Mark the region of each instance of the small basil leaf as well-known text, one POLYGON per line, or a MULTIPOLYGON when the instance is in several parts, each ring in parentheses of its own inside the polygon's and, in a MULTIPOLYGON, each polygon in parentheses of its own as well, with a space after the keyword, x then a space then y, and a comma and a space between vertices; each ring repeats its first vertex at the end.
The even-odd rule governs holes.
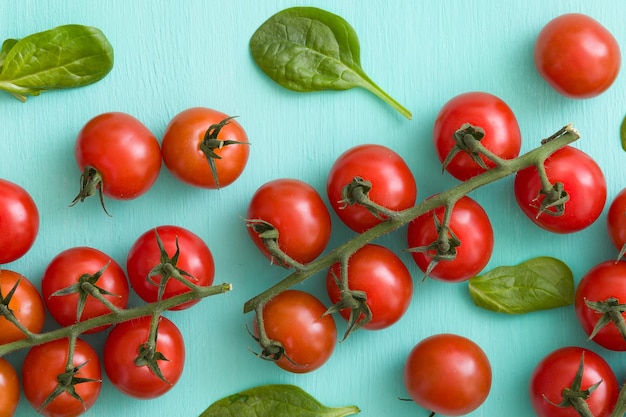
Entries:
POLYGON ((565 306, 573 303, 575 290, 572 271, 566 264, 556 258, 548 257, 537 257, 515 266, 504 266, 498 267, 482 275, 474 277, 469 280, 469 291, 474 303, 480 307, 493 311, 514 314, 519 314, 565 306))
POLYGON ((337 408, 330 408, 323 405, 302 389, 293 385, 276 384, 260 386, 237 393, 219 400, 214 403, 202 413, 199 417, 230 417, 234 416, 241 417, 339 417, 352 415, 361 412, 356 406, 352 406, 337 408))
POLYGON ((6 39, 2 44, 2 46, 0 50, 0 71, 1 71, 4 64, 4 61, 9 52, 12 48, 18 41, 19 40, 13 39, 6 39))
POLYGON ((626 151, 626 117, 625 117, 622 122, 620 128, 620 133, 621 145, 623 150, 626 151))
POLYGON ((4 42, 2 50, 4 59, 0 76, 0 89, 8 92, 25 102, 27 95, 35 96, 47 90, 85 86, 100 80, 113 68, 113 49, 103 33, 97 28, 79 25, 66 25, 30 35, 12 44, 4 42))
POLYGON ((355 87, 362 87, 376 95, 409 119, 412 117, 410 112, 391 97, 373 82, 362 69, 360 61, 360 47, 357 35, 352 26, 341 17, 321 9, 312 7, 294 7, 283 10, 272 16, 257 29, 251 38, 249 46, 253 58, 259 67, 273 80, 284 87, 295 91, 304 92, 327 90, 345 90, 355 87))

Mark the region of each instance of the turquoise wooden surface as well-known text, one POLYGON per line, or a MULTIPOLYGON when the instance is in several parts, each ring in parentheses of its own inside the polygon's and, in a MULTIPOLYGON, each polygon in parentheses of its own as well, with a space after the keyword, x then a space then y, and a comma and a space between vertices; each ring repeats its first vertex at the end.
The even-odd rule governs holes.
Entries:
MULTIPOLYGON (((61 250, 83 244, 103 250, 123 264, 131 244, 142 232, 160 224, 177 224, 193 230, 205 239, 216 257, 217 282, 232 282, 234 291, 207 299, 190 310, 166 314, 179 325, 187 341, 187 363, 182 379, 168 394, 155 400, 137 401, 120 394, 105 380, 99 402, 85 415, 194 416, 223 396, 261 384, 294 383, 329 405, 358 404, 364 417, 395 416, 427 416, 429 412, 399 398, 407 397, 402 381, 403 362, 411 348, 424 337, 441 332, 455 332, 474 339, 488 353, 494 371, 493 388, 485 404, 470 416, 533 416, 526 394, 527 380, 535 364, 552 349, 567 345, 584 345, 601 353, 614 367, 620 382, 626 378, 624 355, 600 349, 586 339, 570 307, 520 316, 507 316, 480 310, 471 303, 466 284, 450 285, 430 280, 416 286, 411 308, 397 326, 378 332, 358 332, 339 345, 329 363, 311 374, 292 375, 254 356, 255 345, 245 329, 252 317, 241 313, 244 302, 286 275, 284 270, 269 265, 248 239, 243 220, 249 198, 259 185, 276 177, 295 177, 309 182, 323 194, 327 170, 340 152, 354 145, 369 142, 384 143, 403 155, 415 174, 421 199, 457 184, 449 175, 442 175, 431 142, 432 123, 440 107, 455 94, 479 89, 501 96, 516 113, 523 135, 523 152, 536 147, 541 139, 571 121, 583 135, 575 145, 599 160, 607 179, 610 199, 626 186, 625 155, 619 145, 618 126, 626 112, 625 81, 622 73, 609 91, 592 100, 576 101, 557 96, 537 74, 532 61, 533 40, 545 23, 559 14, 575 11, 586 13, 601 21, 626 49, 626 2, 614 1, 434 1, 397 0, 393 2, 324 1, 126 1, 104 0, 97 2, 24 0, 0 5, 0 36, 18 38, 68 22, 100 27, 115 47, 115 69, 101 82, 82 89, 47 93, 23 103, 5 94, 0 94, 0 177, 19 183, 33 195, 41 211, 41 233, 27 256, 4 267, 21 272, 37 284, 46 265, 61 250), (207 106, 238 116, 252 143, 250 162, 243 176, 234 184, 219 191, 205 191, 180 184, 164 168, 153 190, 131 202, 108 201, 109 218, 94 200, 72 208, 67 207, 77 192, 79 173, 74 161, 73 146, 76 133, 89 118, 106 111, 125 111, 140 119, 159 137, 175 113, 192 106, 207 106), (263 21, 277 11, 293 5, 316 5, 344 17, 358 31, 363 68, 378 84, 413 112, 413 120, 408 121, 364 90, 302 94, 287 91, 270 81, 254 64, 247 49, 250 36, 263 21)), ((487 269, 541 255, 556 256, 569 264, 577 280, 592 266, 615 255, 605 232, 606 209, 598 222, 582 232, 558 237, 533 226, 517 207, 512 192, 512 177, 472 193, 491 215, 497 244, 487 269)), ((380 243, 401 251, 405 246, 404 230, 380 239, 380 243)), ((335 216, 332 248, 352 235, 335 216)), ((303 284, 327 302, 321 277, 303 284)), ((17 416, 36 415, 23 397, 17 416)), ((421 275, 406 253, 401 254, 418 281, 421 275)), ((25 351, 8 356, 19 370, 25 351)), ((87 337, 100 350, 104 335, 87 337)))

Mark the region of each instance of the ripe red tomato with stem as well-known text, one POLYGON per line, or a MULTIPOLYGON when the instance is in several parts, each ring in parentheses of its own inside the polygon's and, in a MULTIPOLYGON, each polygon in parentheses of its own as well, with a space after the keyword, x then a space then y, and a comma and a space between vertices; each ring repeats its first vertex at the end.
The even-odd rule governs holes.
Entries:
MULTIPOLYGON (((213 283, 215 272, 215 265, 213 256, 208 246, 198 235, 183 227, 172 225, 162 225, 145 232, 136 240, 130 249, 127 258, 126 265, 129 280, 134 291, 145 301, 151 303, 191 291, 190 284, 201 286, 209 286, 213 283)), ((170 310, 184 310, 198 303, 198 298, 171 308, 170 310)))
POLYGON ((609 237, 612 243, 619 252, 618 258, 622 258, 626 249, 626 188, 618 193, 610 204, 607 216, 607 229, 609 237))
POLYGON ((599 165, 588 155, 582 151, 571 146, 566 146, 556 151, 546 159, 544 164, 546 179, 553 187, 550 191, 556 195, 553 199, 547 200, 544 184, 537 168, 533 166, 523 169, 516 174, 514 182, 514 193, 518 204, 524 214, 535 224, 553 233, 573 233, 584 229, 596 221, 602 212, 606 201, 607 193, 607 187, 604 175, 599 165))
POLYGON ((0 303, 8 307, 19 324, 17 325, 4 316, 0 315, 0 345, 12 342, 26 338, 25 329, 33 333, 40 333, 43 327, 45 319, 45 309, 43 300, 38 290, 32 282, 25 277, 18 273, 7 269, 0 269, 0 303))
POLYGON ((74 150, 77 164, 82 173, 81 178, 81 189, 71 205, 84 201, 88 197, 98 193, 102 207, 105 211, 103 195, 117 200, 129 200, 139 197, 149 190, 155 182, 160 172, 162 161, 160 145, 153 133, 135 117, 121 112, 102 113, 88 121, 78 133, 74 150))
POLYGON ((280 265, 288 267, 296 263, 305 264, 317 258, 325 249, 330 239, 331 233, 331 219, 329 211, 317 191, 310 185, 300 180, 287 178, 282 178, 269 181, 257 189, 250 201, 247 211, 246 218, 249 234, 252 240, 264 256, 272 262, 277 261, 280 265), (286 262, 268 249, 265 243, 275 243, 280 251, 291 259, 286 262))
POLYGON ((120 323, 113 328, 105 341, 103 357, 105 371, 112 384, 121 392, 132 397, 142 399, 151 399, 162 395, 169 391, 179 380, 183 372, 185 359, 185 348, 183 336, 175 324, 165 317, 157 317, 158 325, 156 335, 156 342, 150 339, 151 326, 153 325, 151 316, 145 316, 140 318, 120 323))
POLYGON ((448 228, 444 228, 445 207, 442 206, 421 215, 410 222, 407 229, 407 237, 409 249, 418 267, 429 277, 448 282, 459 282, 464 281, 478 274, 488 263, 492 254, 494 245, 494 235, 491 223, 485 210, 474 200, 465 195, 455 203, 450 214, 448 228))
POLYGON ((39 212, 35 202, 29 193, 19 185, 4 179, 0 179, 0 265, 14 261, 25 255, 34 243, 38 234, 40 222, 39 212))
POLYGON ((428 337, 419 342, 410 352, 406 361, 404 369, 404 383, 409 396, 420 406, 434 413, 449 416, 458 416, 467 414, 476 409, 486 400, 491 389, 492 373, 490 362, 484 351, 473 341, 465 337, 454 334, 443 333, 428 337))
MULTIPOLYGON (((44 272, 41 283, 42 295, 48 310, 55 320, 62 326, 69 326, 78 322, 110 313, 118 309, 123 309, 127 307, 129 296, 129 284, 125 273, 121 266, 112 258, 100 250, 89 247, 74 247, 61 252, 49 263, 44 272), (84 287, 88 286, 104 300, 99 300, 84 287)), ((85 333, 93 333, 104 330, 110 326, 102 326, 87 330, 85 333)))
POLYGON ((9 362, 2 358, 0 358, 0 417, 13 417, 17 408, 20 398, 20 384, 17 372, 9 362))
POLYGON ((372 244, 366 244, 349 257, 347 268, 347 288, 342 289, 342 266, 340 262, 335 263, 329 268, 326 278, 326 285, 329 298, 344 319, 357 328, 376 330, 391 326, 401 318, 409 307, 413 294, 413 282, 410 272, 403 262, 394 252, 383 246, 372 244), (347 300, 351 302, 347 305, 342 298, 342 294, 345 290, 352 294, 347 300), (365 298, 365 306, 360 303, 353 314, 352 304, 365 298), (368 316, 367 322, 360 324, 368 316))
POLYGON ((583 99, 597 96, 607 90, 614 82, 619 72, 621 64, 621 54, 618 42, 609 31, 596 20, 589 16, 578 13, 569 13, 557 17, 547 23, 540 32, 535 42, 534 59, 537 70, 547 83, 559 93, 570 98, 583 99))
POLYGON ((212 109, 201 107, 193 107, 178 113, 170 122, 166 128, 162 141, 162 151, 164 164, 176 178, 185 183, 198 187, 212 189, 222 188, 234 182, 243 173, 249 157, 249 143, 247 135, 244 129, 233 117, 212 109))
POLYGON ((31 348, 25 357, 22 370, 22 383, 25 396, 31 406, 41 414, 50 417, 72 417, 82 414, 93 406, 99 397, 101 386, 101 371, 100 362, 97 352, 85 341, 79 338, 75 342, 72 360, 68 366, 69 339, 60 339, 45 343, 31 348))
MULTIPOLYGON (((586 402, 590 413, 595 417, 609 417, 617 400, 619 386, 615 375, 609 364, 598 354, 588 349, 575 346, 567 346, 553 351, 547 355, 537 364, 532 373, 529 384, 529 394, 532 407, 538 417, 577 417, 581 414, 572 406, 572 402, 586 402)), ((577 407, 585 407, 581 404, 577 407)))
POLYGON ((386 216, 377 210, 358 203, 353 193, 358 191, 359 197, 364 193, 370 201, 386 210, 399 211, 412 207, 416 201, 417 193, 417 186, 413 175, 407 164, 396 152, 385 146, 374 144, 367 144, 354 147, 347 150, 337 158, 330 170, 327 181, 327 195, 331 206, 340 219, 352 230, 361 233, 382 222, 386 216))
POLYGON ((603 261, 589 270, 581 279, 578 284, 575 295, 575 309, 576 315, 583 329, 590 339, 607 349, 618 351, 626 351, 626 261, 603 261))
POLYGON ((446 102, 439 112, 435 120, 433 130, 433 141, 436 152, 445 170, 449 172, 454 178, 465 181, 497 165, 494 161, 476 152, 472 147, 472 140, 478 141, 480 145, 497 157, 503 159, 511 159, 518 156, 521 148, 521 132, 515 115, 506 102, 492 94, 479 91, 473 91, 458 95, 446 102))
MULTIPOLYGON (((262 312, 264 329, 267 337, 281 346, 277 351, 268 352, 266 348, 260 356, 266 359, 275 360, 276 365, 285 370, 294 373, 306 373, 311 372, 319 368, 328 361, 334 350, 337 340, 337 329, 332 315, 325 315, 327 309, 318 298, 306 292, 299 290, 287 290, 278 294, 264 306, 262 312)), ((254 324, 255 334, 259 334, 257 320, 254 324)), ((273 344, 270 349, 277 348, 273 344)))

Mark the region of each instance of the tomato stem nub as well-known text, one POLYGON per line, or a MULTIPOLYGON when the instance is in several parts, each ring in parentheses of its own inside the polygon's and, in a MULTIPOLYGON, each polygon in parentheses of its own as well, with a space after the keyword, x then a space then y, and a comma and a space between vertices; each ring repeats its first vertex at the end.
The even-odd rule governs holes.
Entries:
POLYGON ((100 203, 105 213, 109 216, 111 216, 106 209, 103 196, 103 179, 98 170, 91 166, 86 166, 83 171, 80 178, 80 187, 79 192, 70 205, 70 207, 76 205, 79 201, 84 203, 85 199, 98 193, 99 197, 100 203))

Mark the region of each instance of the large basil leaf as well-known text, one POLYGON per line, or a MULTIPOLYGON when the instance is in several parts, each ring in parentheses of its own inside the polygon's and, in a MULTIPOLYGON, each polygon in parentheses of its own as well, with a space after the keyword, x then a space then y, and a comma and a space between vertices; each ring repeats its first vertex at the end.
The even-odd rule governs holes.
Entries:
POLYGON ((369 78, 361 67, 359 40, 353 27, 341 17, 321 9, 312 7, 294 7, 283 10, 272 16, 257 29, 251 38, 249 47, 253 58, 259 67, 271 78, 282 86, 295 91, 306 92, 325 90, 344 90, 356 87, 365 88, 385 101, 406 117, 411 119, 411 113, 380 88, 369 78))
POLYGON ((241 417, 340 417, 352 415, 361 412, 356 406, 336 408, 330 408, 323 405, 302 389, 293 385, 286 385, 278 384, 260 386, 223 398, 214 403, 202 413, 199 417, 230 417, 234 416, 241 417))
POLYGON ((100 80, 113 68, 113 49, 104 34, 97 28, 75 24, 62 26, 30 35, 18 41, 10 39, 4 42, 0 54, 0 60, 2 67, 0 74, 0 89, 9 92, 24 102, 28 95, 35 96, 47 90, 85 86, 100 80))
POLYGON ((475 304, 483 308, 499 312, 514 314, 519 314, 565 306, 573 303, 575 290, 572 271, 566 264, 556 258, 548 257, 537 257, 515 266, 506 266, 498 267, 482 275, 474 277, 469 280, 469 292, 475 304))

